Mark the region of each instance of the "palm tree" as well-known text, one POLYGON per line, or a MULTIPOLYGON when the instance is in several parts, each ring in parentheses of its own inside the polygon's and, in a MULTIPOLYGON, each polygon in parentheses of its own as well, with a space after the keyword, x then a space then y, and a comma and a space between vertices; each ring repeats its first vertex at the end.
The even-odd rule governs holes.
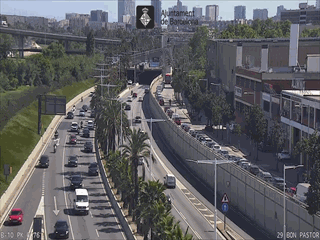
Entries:
POLYGON ((121 145, 120 147, 124 149, 123 154, 129 159, 129 163, 128 163, 131 167, 132 173, 132 177, 135 191, 133 202, 133 208, 134 210, 136 206, 138 201, 139 188, 138 175, 138 162, 140 157, 146 157, 150 155, 149 148, 150 150, 150 145, 144 142, 149 138, 147 134, 147 133, 141 131, 141 129, 137 130, 135 129, 131 130, 130 128, 130 137, 127 138, 128 142, 128 145, 121 145))
POLYGON ((167 236, 166 240, 192 240, 193 238, 194 237, 190 234, 186 232, 184 235, 183 233, 179 223, 177 224, 175 224, 171 231, 167 231, 167 236))
POLYGON ((170 215, 165 215, 167 216, 163 216, 159 222, 157 223, 155 227, 156 231, 156 237, 154 237, 158 240, 166 240, 171 233, 175 227, 175 225, 179 224, 179 222, 174 223, 174 216, 170 215))

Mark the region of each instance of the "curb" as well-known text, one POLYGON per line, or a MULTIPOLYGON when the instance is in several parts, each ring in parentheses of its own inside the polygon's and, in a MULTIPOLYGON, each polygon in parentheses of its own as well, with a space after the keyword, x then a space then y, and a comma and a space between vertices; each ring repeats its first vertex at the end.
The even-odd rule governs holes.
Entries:
MULTIPOLYGON (((7 189, 3 194, 0 199, 0 225, 1 227, 6 218, 10 209, 11 209, 17 197, 17 196, 28 181, 32 172, 38 160, 42 153, 46 148, 45 148, 52 136, 59 123, 61 122, 65 115, 56 115, 53 119, 42 136, 33 150, 12 181, 7 189)), ((95 86, 94 86, 81 93, 68 102, 66 106, 66 110, 71 109, 73 105, 80 101, 80 98, 90 94, 91 91, 94 91, 95 86)))

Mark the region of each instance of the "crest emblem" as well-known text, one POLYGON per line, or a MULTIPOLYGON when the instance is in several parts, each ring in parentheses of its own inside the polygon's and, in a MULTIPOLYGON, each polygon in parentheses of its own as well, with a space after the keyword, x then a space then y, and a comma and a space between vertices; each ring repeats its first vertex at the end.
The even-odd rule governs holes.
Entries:
POLYGON ((150 17, 147 13, 149 10, 149 9, 145 7, 145 8, 142 9, 143 13, 139 20, 140 20, 141 23, 146 27, 152 19, 150 17))

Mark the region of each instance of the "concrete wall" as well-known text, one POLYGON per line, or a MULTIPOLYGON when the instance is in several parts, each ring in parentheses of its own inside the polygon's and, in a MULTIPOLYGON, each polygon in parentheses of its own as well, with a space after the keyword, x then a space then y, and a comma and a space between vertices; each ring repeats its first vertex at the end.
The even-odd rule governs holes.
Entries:
MULTIPOLYGON (((283 197, 282 192, 260 180, 251 174, 232 163, 233 164, 222 164, 217 166, 217 191, 220 198, 225 192, 229 196, 230 204, 237 209, 243 214, 255 222, 263 229, 269 233, 275 238, 279 237, 279 233, 283 231, 283 197), (228 180, 230 182, 230 186, 225 185, 228 180)), ((163 135, 169 143, 183 159, 223 159, 223 157, 215 153, 201 144, 170 120, 165 122, 158 123, 162 131, 166 133, 163 135)), ((305 232, 309 231, 316 232, 320 232, 320 220, 319 216, 310 216, 304 208, 297 203, 293 202, 291 198, 286 200, 286 218, 287 232, 292 232, 296 233, 298 239, 304 239, 299 237, 301 232, 305 232)), ((214 188, 214 165, 197 164, 185 160, 184 163, 197 177, 211 187, 214 188)), ((155 79, 151 85, 151 94, 149 94, 150 102, 150 108, 155 118, 164 119, 168 118, 162 108, 154 98, 155 86, 161 83, 162 77, 155 79)))

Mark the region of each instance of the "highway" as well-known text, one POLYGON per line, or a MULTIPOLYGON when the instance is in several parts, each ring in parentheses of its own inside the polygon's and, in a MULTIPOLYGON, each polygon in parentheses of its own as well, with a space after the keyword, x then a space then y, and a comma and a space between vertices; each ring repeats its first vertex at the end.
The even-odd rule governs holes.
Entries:
MULTIPOLYGON (((150 159, 148 159, 150 168, 152 169, 152 176, 153 180, 159 179, 159 181, 163 183, 163 179, 166 173, 173 173, 177 179, 177 187, 174 189, 166 189, 165 193, 170 195, 172 200, 172 209, 171 211, 176 220, 180 221, 183 232, 187 230, 197 239, 214 239, 214 218, 213 211, 214 207, 199 194, 196 189, 187 182, 181 174, 176 171, 166 156, 172 158, 177 158, 169 150, 165 156, 160 150, 157 144, 163 144, 160 140, 155 141, 151 139, 152 146, 154 155, 157 160, 157 162, 151 165, 150 159)), ((150 112, 148 109, 148 98, 144 93, 144 85, 134 87, 132 91, 138 94, 138 98, 133 98, 133 102, 131 104, 131 111, 127 111, 129 120, 133 119, 137 115, 141 116, 142 119, 147 119, 151 117, 150 112), (137 101, 139 97, 144 97, 142 103, 137 101)), ((142 120, 142 123, 134 123, 133 128, 142 128, 149 136, 151 138, 150 130, 147 122, 142 120)), ((147 166, 146 176, 147 180, 151 179, 150 170, 147 166)), ((153 133, 155 133, 157 123, 153 123, 153 133)), ((139 166, 139 175, 142 176, 142 166, 139 166)), ((224 239, 222 235, 218 231, 218 239, 224 239)))
POLYGON ((49 168, 35 168, 25 186, 13 205, 14 208, 21 208, 24 212, 24 219, 22 225, 12 226, 6 222, 0 229, 0 239, 32 239, 28 233, 31 232, 33 220, 43 196, 44 212, 45 239, 54 239, 54 225, 57 220, 66 220, 69 226, 69 239, 125 239, 125 237, 118 220, 113 211, 103 186, 100 176, 87 176, 89 162, 96 162, 95 153, 84 153, 83 148, 84 142, 89 140, 93 142, 94 136, 94 130, 90 131, 90 138, 85 138, 80 135, 77 135, 78 140, 76 145, 71 145, 67 143, 69 140, 69 130, 72 121, 85 121, 89 120, 90 110, 87 112, 85 117, 80 119, 77 115, 83 104, 89 105, 89 98, 86 98, 84 102, 77 105, 75 119, 63 119, 58 129, 59 133, 60 143, 55 154, 53 151, 53 141, 44 147, 44 154, 49 156, 49 168), (73 201, 75 197, 74 191, 70 189, 70 176, 74 173, 80 173, 83 178, 83 183, 89 194, 89 202, 90 210, 88 215, 80 216, 75 215, 73 209, 73 201), (78 155, 78 167, 67 167, 68 157, 72 155, 78 155))

